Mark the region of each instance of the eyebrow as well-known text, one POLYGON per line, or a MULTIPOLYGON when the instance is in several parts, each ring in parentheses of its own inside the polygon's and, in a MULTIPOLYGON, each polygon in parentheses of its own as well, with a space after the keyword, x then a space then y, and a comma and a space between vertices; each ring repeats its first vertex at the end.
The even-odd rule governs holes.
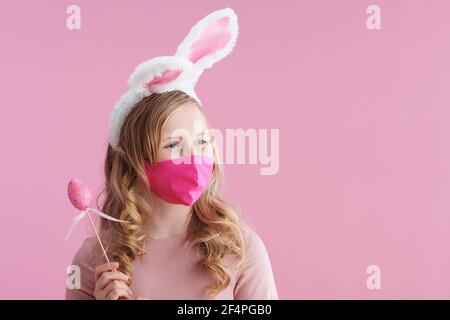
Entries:
POLYGON ((169 136, 171 137, 167 137, 163 140, 165 141, 176 140, 183 140, 183 137, 181 136, 173 136, 175 137, 169 136))
MULTIPOLYGON (((170 137, 166 137, 163 141, 178 140, 183 140, 183 137, 181 136, 168 136, 170 137)), ((206 135, 208 136, 210 135, 206 132, 203 132, 199 133, 195 136, 197 137, 206 135)))

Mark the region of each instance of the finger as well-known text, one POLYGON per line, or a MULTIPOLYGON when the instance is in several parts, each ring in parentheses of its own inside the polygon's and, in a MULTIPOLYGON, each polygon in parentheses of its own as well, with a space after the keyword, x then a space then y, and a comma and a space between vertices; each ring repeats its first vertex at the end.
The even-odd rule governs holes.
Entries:
POLYGON ((113 289, 111 292, 107 294, 106 299, 109 300, 118 300, 120 297, 131 298, 131 296, 127 290, 122 288, 115 288, 117 289, 113 289))
POLYGON ((111 263, 106 263, 99 266, 95 269, 95 276, 97 280, 103 272, 108 271, 112 271, 116 270, 119 266, 119 263, 117 262, 109 262, 111 263))
POLYGON ((115 289, 122 289, 127 291, 130 296, 132 296, 132 292, 128 285, 125 282, 117 280, 113 280, 104 288, 105 292, 109 293, 115 289))
POLYGON ((119 271, 113 271, 111 272, 105 272, 97 279, 96 286, 97 289, 104 289, 111 281, 118 280, 126 282, 128 281, 129 277, 123 273, 119 271))
POLYGON ((124 282, 120 283, 116 280, 112 282, 107 286, 107 287, 101 290, 97 290, 95 291, 95 295, 96 299, 103 299, 101 300, 109 299, 108 297, 111 293, 112 291, 116 290, 120 290, 125 292, 124 297, 128 297, 131 298, 132 296, 132 292, 127 285, 123 283, 124 282))

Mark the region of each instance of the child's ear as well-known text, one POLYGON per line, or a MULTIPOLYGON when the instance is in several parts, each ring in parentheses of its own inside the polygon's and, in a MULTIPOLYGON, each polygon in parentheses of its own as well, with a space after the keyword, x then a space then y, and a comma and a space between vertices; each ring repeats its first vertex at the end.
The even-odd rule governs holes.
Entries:
POLYGON ((209 68, 214 64, 228 55, 234 49, 238 34, 238 21, 235 12, 230 8, 225 8, 211 13, 196 23, 184 40, 178 47, 175 56, 186 58, 194 64, 194 68, 197 72, 201 73, 204 69, 209 68))

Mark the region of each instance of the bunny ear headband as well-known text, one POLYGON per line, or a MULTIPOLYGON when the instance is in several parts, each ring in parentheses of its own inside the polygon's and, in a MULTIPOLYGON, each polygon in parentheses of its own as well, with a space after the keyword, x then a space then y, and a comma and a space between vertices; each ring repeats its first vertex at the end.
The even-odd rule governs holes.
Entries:
POLYGON ((114 147, 118 146, 121 128, 128 114, 139 101, 153 93, 160 93, 177 90, 184 92, 193 98, 201 105, 201 101, 197 96, 194 89, 196 82, 205 69, 209 68, 229 54, 234 48, 238 34, 238 23, 236 14, 231 8, 225 8, 211 13, 196 23, 184 40, 178 47, 174 56, 163 56, 153 58, 138 65, 128 80, 129 89, 119 100, 115 105, 110 119, 109 132, 109 143, 114 147))

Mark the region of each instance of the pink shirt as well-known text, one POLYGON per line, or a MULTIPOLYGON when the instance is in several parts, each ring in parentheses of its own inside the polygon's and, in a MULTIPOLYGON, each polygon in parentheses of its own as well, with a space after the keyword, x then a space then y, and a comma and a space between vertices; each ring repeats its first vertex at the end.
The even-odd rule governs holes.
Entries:
MULTIPOLYGON (((149 253, 135 260, 133 266, 133 279, 130 287, 134 296, 141 296, 153 299, 210 299, 204 292, 211 280, 205 271, 201 270, 200 257, 197 250, 183 246, 186 242, 186 234, 176 236, 160 239, 147 238, 145 246, 149 253)), ((236 264, 238 258, 232 254, 224 260, 231 276, 231 281, 228 287, 214 298, 227 300, 234 299, 278 299, 278 294, 267 250, 261 238, 248 225, 244 225, 243 232, 246 255, 244 263, 239 269, 236 264)), ((86 239, 75 255, 72 264, 80 267, 81 275, 81 289, 66 289, 66 299, 94 299, 95 281, 95 267, 106 262, 98 250, 98 243, 96 237, 86 239)))

